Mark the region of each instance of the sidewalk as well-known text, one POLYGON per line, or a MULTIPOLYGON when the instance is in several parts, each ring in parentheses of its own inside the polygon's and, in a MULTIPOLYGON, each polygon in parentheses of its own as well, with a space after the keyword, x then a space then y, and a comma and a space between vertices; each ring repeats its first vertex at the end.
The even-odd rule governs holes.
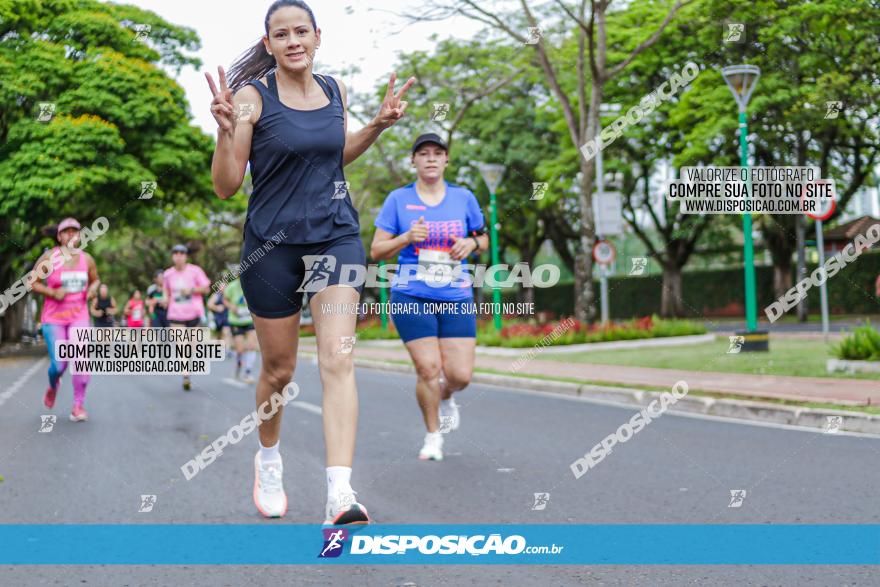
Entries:
MULTIPOLYGON (((645 386, 657 389, 670 389, 677 381, 684 380, 692 390, 738 395, 746 397, 859 406, 880 405, 880 384, 874 380, 864 380, 740 374, 736 373, 704 372, 638 367, 599 365, 541 360, 527 361, 515 375, 575 379, 587 382, 645 386)), ((410 361, 409 355, 401 343, 391 347, 387 340, 377 344, 372 341, 357 342, 354 352, 356 357, 381 361, 410 361)), ((516 358, 487 356, 478 353, 476 363, 477 369, 487 369, 507 374, 516 358)), ((300 350, 315 352, 314 339, 301 341, 300 350)))

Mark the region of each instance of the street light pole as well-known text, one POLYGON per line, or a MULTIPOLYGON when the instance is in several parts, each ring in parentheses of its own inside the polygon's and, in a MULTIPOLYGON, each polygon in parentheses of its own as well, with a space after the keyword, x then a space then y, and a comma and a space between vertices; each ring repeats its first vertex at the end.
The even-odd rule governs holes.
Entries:
MULTIPOLYGON (((748 332, 755 332, 757 328, 756 285, 754 262, 754 250, 752 234, 753 225, 750 212, 742 215, 744 236, 744 251, 746 328, 748 332)), ((740 159, 742 167, 748 168, 747 121, 746 112, 743 105, 739 112, 740 150, 740 159)), ((749 180, 749 189, 751 189, 751 184, 749 180)))
MULTIPOLYGON (((722 76, 730 89, 739 108, 740 161, 742 167, 748 169, 747 118, 747 106, 750 98, 760 76, 760 69, 753 65, 736 65, 722 68, 722 76)), ((757 319, 756 284, 754 262, 754 249, 752 235, 752 219, 750 213, 743 214, 744 250, 745 309, 746 317, 746 334, 757 333, 757 319)), ((751 183, 747 172, 747 188, 751 191, 751 183)), ((747 345, 742 346, 746 349, 747 345)))
MULTIPOLYGON (((481 174, 490 192, 490 239, 491 261, 493 266, 497 266, 500 262, 499 258, 496 192, 506 167, 500 164, 477 164, 481 174)), ((493 292, 493 308, 494 324, 497 332, 502 329, 501 309, 501 292, 497 284, 492 286, 493 292)))

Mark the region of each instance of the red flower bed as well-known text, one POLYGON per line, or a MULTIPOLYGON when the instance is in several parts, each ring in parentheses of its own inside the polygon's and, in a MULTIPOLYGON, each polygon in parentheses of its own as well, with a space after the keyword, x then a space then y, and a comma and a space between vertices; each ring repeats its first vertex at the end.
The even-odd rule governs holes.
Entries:
POLYGON ((526 323, 516 323, 503 327, 500 333, 503 339, 522 336, 546 336, 551 334, 555 331, 560 333, 571 332, 577 333, 608 332, 620 329, 632 329, 650 331, 655 327, 651 315, 624 323, 612 323, 604 325, 597 323, 589 325, 576 320, 566 320, 542 324, 526 323))

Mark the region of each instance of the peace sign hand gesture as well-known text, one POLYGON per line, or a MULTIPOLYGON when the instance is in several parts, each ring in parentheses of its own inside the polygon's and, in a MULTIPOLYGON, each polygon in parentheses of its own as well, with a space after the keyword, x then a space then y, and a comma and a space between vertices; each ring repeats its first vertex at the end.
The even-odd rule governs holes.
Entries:
POLYGON ((392 73, 384 99, 377 114, 373 121, 383 130, 388 128, 394 124, 403 117, 408 102, 401 100, 406 92, 417 80, 413 77, 409 78, 399 92, 395 93, 394 88, 396 80, 396 73, 392 73))
POLYGON ((236 118, 234 114, 233 94, 227 85, 227 81, 225 73, 222 67, 218 67, 218 71, 220 84, 220 89, 218 90, 210 73, 205 72, 206 79, 213 95, 213 99, 211 105, 211 112, 217 122, 220 129, 225 132, 234 133, 236 118))

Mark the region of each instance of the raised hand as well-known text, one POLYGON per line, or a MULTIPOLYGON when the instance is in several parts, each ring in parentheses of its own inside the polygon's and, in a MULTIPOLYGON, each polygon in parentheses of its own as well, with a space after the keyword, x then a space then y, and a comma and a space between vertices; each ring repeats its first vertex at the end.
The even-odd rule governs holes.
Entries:
POLYGON ((409 234, 409 242, 414 243, 424 241, 428 236, 428 228, 423 216, 421 216, 417 223, 413 224, 408 232, 409 234))
POLYGON ((402 100, 403 97, 407 90, 416 82, 416 78, 412 77, 408 79, 399 92, 395 93, 394 88, 396 81, 396 73, 392 73, 385 96, 378 112, 374 119, 381 129, 385 129, 391 126, 403 117, 408 102, 402 100))
POLYGON ((234 113, 233 94, 227 83, 226 75, 222 67, 218 67, 218 72, 220 84, 219 91, 210 73, 204 72, 213 97, 211 105, 211 112, 217 122, 220 129, 230 133, 234 132, 236 117, 234 113))

